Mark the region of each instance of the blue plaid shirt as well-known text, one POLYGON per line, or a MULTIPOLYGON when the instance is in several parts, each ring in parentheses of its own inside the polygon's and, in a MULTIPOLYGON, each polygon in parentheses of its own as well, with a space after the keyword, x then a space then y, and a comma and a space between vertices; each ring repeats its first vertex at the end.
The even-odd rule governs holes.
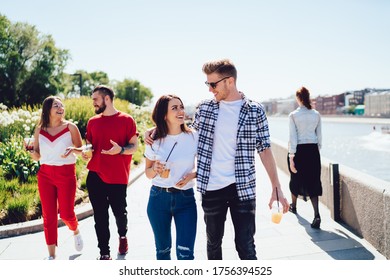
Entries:
MULTIPOLYGON (((243 103, 240 112, 236 139, 237 143, 235 161, 235 176, 238 195, 240 200, 245 200, 254 199, 256 195, 255 154, 255 150, 260 153, 271 146, 267 118, 263 107, 260 103, 247 99, 242 93, 243 103)), ((206 192, 209 179, 215 126, 218 117, 219 109, 219 103, 214 99, 209 99, 201 102, 198 106, 195 115, 193 126, 199 133, 197 168, 197 188, 203 195, 206 192)))

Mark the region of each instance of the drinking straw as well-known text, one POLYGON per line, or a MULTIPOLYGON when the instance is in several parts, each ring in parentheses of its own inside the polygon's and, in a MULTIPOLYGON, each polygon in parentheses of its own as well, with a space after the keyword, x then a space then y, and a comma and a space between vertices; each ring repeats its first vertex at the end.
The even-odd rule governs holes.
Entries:
POLYGON ((175 142, 167 157, 165 161, 166 162, 167 162, 171 154, 177 143, 178 142, 175 142))
POLYGON ((277 204, 278 208, 278 212, 280 212, 279 207, 279 203, 278 190, 276 186, 275 190, 276 190, 277 204))

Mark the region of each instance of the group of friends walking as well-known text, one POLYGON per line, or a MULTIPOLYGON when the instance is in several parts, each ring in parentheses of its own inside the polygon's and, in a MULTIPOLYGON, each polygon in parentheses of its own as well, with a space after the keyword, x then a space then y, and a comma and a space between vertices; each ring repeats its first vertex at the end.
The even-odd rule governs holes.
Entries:
MULTIPOLYGON (((155 238, 156 260, 171 260, 172 242, 171 225, 174 220, 176 230, 175 251, 177 260, 191 260, 195 258, 194 251, 197 228, 197 208, 194 189, 200 192, 207 238, 207 257, 211 260, 223 260, 222 247, 226 218, 229 209, 235 233, 235 248, 241 260, 257 260, 254 236, 256 229, 256 193, 255 152, 259 155, 271 183, 272 188, 269 207, 278 199, 284 213, 289 211, 296 214, 298 197, 311 200, 314 212, 313 228, 320 228, 321 220, 318 207, 318 197, 323 194, 320 177, 321 117, 311 106, 309 92, 304 86, 295 93, 299 107, 289 115, 289 144, 287 160, 291 176, 290 185, 292 203, 290 205, 282 190, 271 146, 267 117, 262 105, 246 97, 236 86, 237 68, 228 58, 205 63, 202 69, 206 77, 206 85, 215 97, 199 102, 192 124, 186 124, 184 104, 179 96, 172 94, 163 95, 157 100, 152 113, 154 127, 145 132, 145 174, 151 181, 150 193, 146 211, 155 238)), ((94 148, 91 155, 82 148, 81 136, 77 126, 65 120, 63 103, 59 98, 51 96, 43 101, 41 120, 34 134, 35 142, 31 157, 40 162, 40 169, 37 176, 43 216, 45 237, 50 259, 56 259, 55 250, 57 246, 57 213, 74 234, 75 248, 79 251, 83 249, 83 243, 74 209, 76 182, 75 164, 77 155, 88 161, 87 189, 94 213, 95 228, 100 254, 98 260, 111 260, 109 220, 109 207, 114 212, 119 242, 118 254, 128 253, 126 195, 132 157, 138 146, 138 134, 136 123, 132 116, 117 110, 114 105, 114 91, 107 86, 99 85, 91 93, 96 115, 88 121, 85 139, 94 148)))

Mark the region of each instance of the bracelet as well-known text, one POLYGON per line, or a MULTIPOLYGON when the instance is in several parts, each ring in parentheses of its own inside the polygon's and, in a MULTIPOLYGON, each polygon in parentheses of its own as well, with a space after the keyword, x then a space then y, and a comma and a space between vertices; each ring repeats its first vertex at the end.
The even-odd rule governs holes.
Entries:
POLYGON ((121 150, 119 154, 123 154, 125 150, 125 148, 123 147, 121 147, 121 150))
POLYGON ((296 154, 289 154, 289 158, 293 158, 295 155, 296 154))

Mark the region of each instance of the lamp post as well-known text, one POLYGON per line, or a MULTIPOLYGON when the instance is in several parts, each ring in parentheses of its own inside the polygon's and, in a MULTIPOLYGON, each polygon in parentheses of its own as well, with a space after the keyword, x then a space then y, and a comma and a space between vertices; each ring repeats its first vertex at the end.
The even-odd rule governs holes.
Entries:
POLYGON ((80 97, 82 94, 82 75, 79 73, 70 74, 73 76, 79 76, 79 83, 80 93, 80 97))
POLYGON ((133 87, 132 90, 132 103, 135 104, 137 103, 135 102, 139 102, 138 94, 139 92, 138 93, 138 89, 137 87, 133 87))

